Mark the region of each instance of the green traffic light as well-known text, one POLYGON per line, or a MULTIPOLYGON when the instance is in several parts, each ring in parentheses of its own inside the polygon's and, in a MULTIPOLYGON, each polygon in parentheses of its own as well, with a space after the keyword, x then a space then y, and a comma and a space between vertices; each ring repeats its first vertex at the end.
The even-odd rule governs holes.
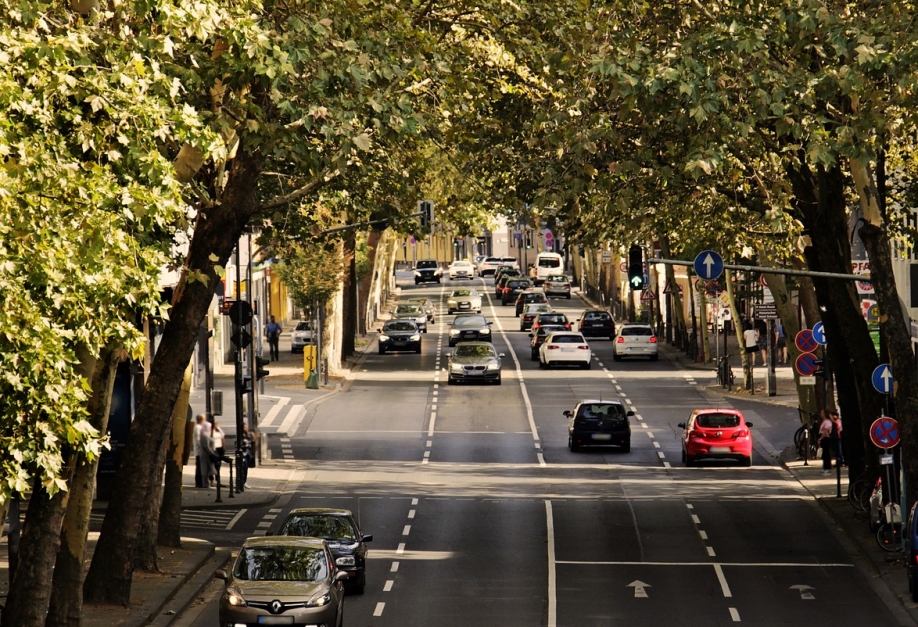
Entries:
POLYGON ((643 277, 631 277, 631 287, 635 290, 643 288, 643 277))

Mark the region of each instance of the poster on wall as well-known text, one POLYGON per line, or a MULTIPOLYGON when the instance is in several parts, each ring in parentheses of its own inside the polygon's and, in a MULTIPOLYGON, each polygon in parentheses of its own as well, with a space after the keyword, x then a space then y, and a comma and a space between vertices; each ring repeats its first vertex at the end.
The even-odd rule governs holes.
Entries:
MULTIPOLYGON (((859 260, 853 259, 851 262, 852 272, 853 274, 864 275, 869 275, 870 271, 870 265, 868 260, 859 260)), ((875 293, 872 284, 868 281, 857 281, 856 284, 857 290, 859 295, 871 295, 875 293)))

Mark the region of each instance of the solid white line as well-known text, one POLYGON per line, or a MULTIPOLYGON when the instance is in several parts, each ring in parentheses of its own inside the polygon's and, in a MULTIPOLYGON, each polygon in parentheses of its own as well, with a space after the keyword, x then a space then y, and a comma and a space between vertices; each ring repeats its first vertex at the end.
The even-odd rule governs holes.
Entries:
POLYGON ((738 611, 736 608, 731 607, 729 610, 733 622, 741 622, 740 616, 738 611))
POLYGON ((854 563, 817 563, 813 562, 803 563, 788 563, 778 562, 774 563, 740 562, 733 563, 723 562, 669 562, 647 561, 595 561, 573 560, 556 560, 555 564, 579 565, 639 566, 713 566, 717 568, 724 567, 751 567, 755 568, 766 567, 795 568, 813 567, 820 568, 854 568, 854 563))
POLYGON ((297 405, 291 406, 285 418, 278 428, 278 433, 284 433, 288 435, 299 417, 305 412, 305 406, 301 404, 302 405, 297 405))
POLYGON ((383 592, 390 592, 392 589, 394 584, 394 580, 387 580, 384 586, 383 592))
POLYGON ((732 593, 729 586, 727 582, 722 568, 720 564, 714 564, 714 568, 722 589, 722 592, 725 598, 732 598, 732 593))
POLYGON ((266 414, 263 420, 259 421, 259 427, 273 426, 274 422, 281 410, 291 399, 288 397, 279 397, 278 401, 266 414))
POLYGON ((231 530, 234 526, 247 510, 248 509, 241 509, 229 522, 225 528, 227 531, 231 530))
POLYGON ((382 615, 384 610, 385 604, 384 602, 378 602, 376 605, 373 615, 375 617, 383 616, 382 615))
POLYGON ((556 574, 555 546, 552 505, 550 500, 545 500, 545 506, 546 510, 547 532, 548 574, 548 616, 547 627, 556 627, 557 621, 556 574))

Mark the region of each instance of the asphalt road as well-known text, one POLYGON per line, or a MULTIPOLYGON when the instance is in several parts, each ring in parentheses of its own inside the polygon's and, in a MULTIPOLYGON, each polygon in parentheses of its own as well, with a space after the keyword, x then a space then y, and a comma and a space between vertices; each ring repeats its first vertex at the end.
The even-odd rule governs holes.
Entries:
MULTIPOLYGON (((299 484, 270 511, 250 511, 229 530, 205 536, 226 546, 237 546, 246 535, 273 531, 292 506, 345 506, 358 514, 364 533, 373 533, 365 595, 347 597, 345 615, 347 625, 465 627, 471 624, 508 627, 711 625, 783 625, 882 626, 899 624, 822 521, 811 498, 766 454, 790 443, 798 418, 778 406, 728 402, 700 391, 697 371, 686 371, 670 360, 613 362, 610 341, 593 339, 594 368, 542 370, 530 359, 527 334, 519 332, 513 309, 486 297, 482 313, 493 322, 494 345, 504 354, 502 386, 446 386, 446 327, 451 317, 441 314, 424 339, 422 355, 368 353, 350 387, 320 403, 304 418, 286 448, 299 484), (724 462, 684 469, 676 424, 702 406, 737 406, 754 424, 756 447, 752 469, 724 462), (561 414, 582 398, 623 398, 635 411, 631 453, 601 448, 572 453, 567 448, 567 421, 561 414)), ((216 626, 216 602, 221 588, 217 581, 176 624, 216 626)), ((429 295, 444 309, 450 285, 418 287, 402 283, 404 297, 429 295)), ((585 305, 575 297, 571 301, 553 300, 552 305, 574 320, 585 305)))

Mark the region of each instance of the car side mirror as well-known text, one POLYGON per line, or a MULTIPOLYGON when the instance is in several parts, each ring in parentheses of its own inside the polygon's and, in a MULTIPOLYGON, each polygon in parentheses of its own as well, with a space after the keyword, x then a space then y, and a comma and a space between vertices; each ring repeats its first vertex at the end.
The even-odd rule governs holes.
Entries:
POLYGON ((493 325, 493 321, 488 321, 490 322, 487 322, 488 327, 489 326, 493 325))
POLYGON ((628 410, 626 413, 626 416, 634 416, 635 414, 636 413, 632 410, 628 410))
POLYGON ((532 335, 534 334, 530 333, 529 332, 528 337, 532 338, 534 336, 532 335))
POLYGON ((684 429, 685 427, 685 423, 683 422, 681 422, 677 424, 677 426, 684 429))
POLYGON ((745 423, 747 427, 752 427, 753 425, 753 423, 748 421, 745 423))
POLYGON ((563 416, 570 418, 572 412, 570 410, 566 410, 563 412, 563 416))
POLYGON ((371 534, 367 534, 369 535, 363 535, 362 537, 362 541, 365 542, 371 542, 373 539, 373 535, 371 534))
POLYGON ((223 569, 217 569, 214 574, 214 578, 226 581, 230 580, 229 579, 227 571, 223 569))
POLYGON ((498 356, 499 358, 503 358, 505 357, 505 353, 499 353, 498 356))

